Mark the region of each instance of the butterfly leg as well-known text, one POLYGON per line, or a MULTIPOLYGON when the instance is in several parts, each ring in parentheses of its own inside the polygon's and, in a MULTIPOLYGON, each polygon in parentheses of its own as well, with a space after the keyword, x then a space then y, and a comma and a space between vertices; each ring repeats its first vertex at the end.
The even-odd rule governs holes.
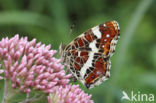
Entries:
POLYGON ((71 80, 74 82, 78 81, 77 80, 77 79, 69 69, 68 71, 70 72, 67 72, 72 74, 71 80))
POLYGON ((73 76, 72 75, 71 79, 73 82, 77 82, 77 78, 73 76))
POLYGON ((66 73, 68 74, 72 74, 71 80, 74 82, 78 81, 77 80, 77 79, 73 74, 71 70, 70 70, 68 66, 67 65, 66 73))

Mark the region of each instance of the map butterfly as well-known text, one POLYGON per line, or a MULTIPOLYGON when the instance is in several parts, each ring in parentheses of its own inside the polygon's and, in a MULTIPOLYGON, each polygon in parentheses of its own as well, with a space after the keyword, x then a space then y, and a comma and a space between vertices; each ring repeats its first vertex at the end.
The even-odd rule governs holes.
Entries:
POLYGON ((70 43, 67 45, 60 45, 60 50, 61 58, 63 59, 63 63, 67 65, 67 67, 76 79, 81 81, 88 89, 92 88, 100 84, 104 81, 108 79, 110 76, 110 71, 111 63, 110 58, 113 54, 115 52, 115 48, 118 40, 120 36, 120 31, 119 24, 115 21, 109 21, 94 27, 88 30, 77 37, 70 43))

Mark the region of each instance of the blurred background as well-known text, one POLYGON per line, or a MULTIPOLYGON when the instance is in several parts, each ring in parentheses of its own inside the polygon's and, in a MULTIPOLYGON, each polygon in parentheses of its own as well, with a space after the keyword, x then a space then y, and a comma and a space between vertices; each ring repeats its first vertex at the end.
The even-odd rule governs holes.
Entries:
MULTIPOLYGON (((121 35, 117 45, 115 54, 111 59, 112 63, 111 70, 111 76, 109 80, 94 88, 90 90, 85 89, 85 87, 80 84, 82 89, 87 93, 92 94, 92 98, 95 103, 126 103, 129 101, 125 100, 121 101, 122 91, 124 91, 130 96, 132 91, 137 94, 140 92, 140 94, 151 94, 155 95, 156 100, 156 25, 156 0, 0 0, 0 38, 8 36, 11 37, 18 33, 21 36, 27 36, 30 40, 33 38, 37 38, 37 41, 46 44, 51 44, 53 49, 57 50, 61 42, 68 43, 77 36, 86 30, 94 26, 106 22, 104 21, 114 20, 118 21, 120 27, 121 35), (71 36, 69 37, 70 26, 74 23, 75 25, 71 36)), ((59 58, 59 54, 55 56, 59 58)))

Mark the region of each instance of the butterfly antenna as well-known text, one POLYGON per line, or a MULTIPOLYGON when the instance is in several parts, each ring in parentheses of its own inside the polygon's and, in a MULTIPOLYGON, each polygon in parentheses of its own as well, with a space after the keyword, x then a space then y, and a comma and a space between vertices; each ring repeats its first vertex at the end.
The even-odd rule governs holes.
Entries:
POLYGON ((74 28, 75 28, 75 23, 73 23, 70 28, 69 34, 69 38, 70 37, 72 33, 74 28))

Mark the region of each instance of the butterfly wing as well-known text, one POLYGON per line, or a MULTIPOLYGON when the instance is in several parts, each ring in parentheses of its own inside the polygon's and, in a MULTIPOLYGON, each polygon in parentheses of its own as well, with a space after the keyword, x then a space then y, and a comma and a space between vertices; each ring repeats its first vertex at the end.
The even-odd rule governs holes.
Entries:
POLYGON ((68 67, 72 72, 74 76, 78 79, 84 84, 85 84, 87 88, 91 88, 99 84, 103 81, 107 79, 109 77, 110 61, 110 56, 112 56, 115 50, 115 47, 118 40, 120 34, 119 31, 119 26, 117 22, 115 21, 110 21, 92 28, 87 31, 83 33, 72 41, 69 45, 67 45, 64 51, 65 57, 65 62, 68 66, 68 67))
POLYGON ((103 81, 108 79, 110 75, 110 67, 111 65, 110 58, 105 58, 103 54, 101 53, 96 53, 92 51, 83 50, 79 51, 81 50, 73 50, 69 51, 71 55, 69 56, 68 57, 69 62, 70 60, 68 67, 71 72, 74 76, 75 77, 83 83, 87 88, 91 88, 99 84, 103 81))
MULTIPOLYGON (((103 24, 100 24, 99 27, 92 28, 94 29, 91 31, 96 31, 97 28, 100 32, 101 34, 101 35, 96 41, 96 48, 98 48, 98 52, 104 53, 103 54, 107 57, 108 57, 112 56, 115 51, 115 48, 118 40, 120 36, 120 31, 119 24, 115 21, 110 21, 112 22, 107 22, 103 24)), ((94 34, 99 35, 100 35, 99 32, 94 32, 94 34)))
POLYGON ((81 77, 82 77, 80 73, 81 69, 87 61, 89 57, 89 52, 86 50, 80 50, 82 51, 78 50, 75 49, 73 50, 68 51, 68 57, 67 55, 68 64, 67 62, 68 66, 68 67, 72 74, 74 74, 74 75, 77 79, 81 79, 81 77))
POLYGON ((101 24, 90 29, 83 33, 72 41, 67 47, 66 50, 75 49, 79 49, 79 50, 83 49, 87 49, 94 52, 99 52, 104 54, 106 58, 107 57, 112 56, 113 52, 114 54, 115 47, 119 37, 120 37, 120 31, 119 24, 115 21, 111 21, 107 22, 103 24, 101 24))

